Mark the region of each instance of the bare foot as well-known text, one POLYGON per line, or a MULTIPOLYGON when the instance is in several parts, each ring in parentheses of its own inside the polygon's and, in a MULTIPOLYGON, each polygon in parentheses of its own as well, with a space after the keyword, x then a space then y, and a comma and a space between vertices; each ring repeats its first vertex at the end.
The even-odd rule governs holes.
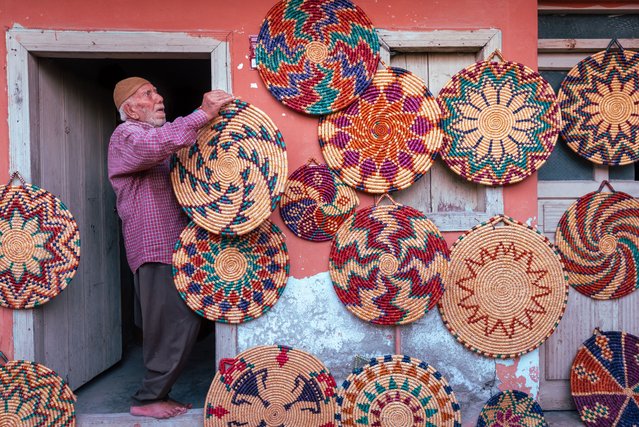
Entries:
POLYGON ((175 400, 171 398, 168 398, 167 401, 168 402, 180 407, 187 409, 187 410, 192 408, 193 407, 192 403, 183 403, 175 400))
POLYGON ((178 405, 174 402, 166 401, 161 401, 139 406, 130 406, 130 414, 136 416, 141 416, 152 417, 158 419, 165 419, 177 416, 185 413, 188 409, 184 406, 178 405))

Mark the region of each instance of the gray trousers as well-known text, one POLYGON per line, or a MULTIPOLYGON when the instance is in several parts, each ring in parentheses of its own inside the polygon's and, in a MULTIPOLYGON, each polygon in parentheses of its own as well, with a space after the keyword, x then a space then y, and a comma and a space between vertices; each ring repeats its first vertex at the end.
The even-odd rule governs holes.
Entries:
POLYGON ((183 370, 197 338, 202 318, 192 311, 181 298, 173 282, 171 265, 158 263, 145 263, 135 272, 134 281, 136 298, 139 303, 139 311, 136 310, 136 324, 143 329, 143 357, 146 370, 141 387, 133 396, 134 401, 145 403, 167 399, 169 391, 183 370))

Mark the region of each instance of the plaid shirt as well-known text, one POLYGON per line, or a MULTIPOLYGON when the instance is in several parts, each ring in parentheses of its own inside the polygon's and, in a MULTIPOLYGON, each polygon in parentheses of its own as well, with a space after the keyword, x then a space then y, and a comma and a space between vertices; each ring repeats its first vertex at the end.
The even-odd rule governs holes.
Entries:
POLYGON ((108 175, 117 198, 117 209, 122 222, 124 242, 130 268, 134 273, 143 263, 152 262, 171 264, 173 248, 188 221, 177 201, 172 189, 169 174, 169 163, 171 155, 183 147, 191 146, 196 140, 197 130, 207 122, 206 114, 198 109, 194 113, 157 128, 149 124, 137 121, 129 120, 119 125, 111 136, 108 153, 108 175))

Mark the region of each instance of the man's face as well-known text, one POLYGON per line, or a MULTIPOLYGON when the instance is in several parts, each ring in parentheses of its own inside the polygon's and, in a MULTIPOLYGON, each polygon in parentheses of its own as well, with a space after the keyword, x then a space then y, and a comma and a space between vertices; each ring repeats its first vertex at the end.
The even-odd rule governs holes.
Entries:
POLYGON ((130 104, 132 113, 130 116, 135 119, 150 124, 155 127, 160 127, 166 122, 166 118, 164 109, 163 98, 152 84, 144 84, 132 95, 130 104))

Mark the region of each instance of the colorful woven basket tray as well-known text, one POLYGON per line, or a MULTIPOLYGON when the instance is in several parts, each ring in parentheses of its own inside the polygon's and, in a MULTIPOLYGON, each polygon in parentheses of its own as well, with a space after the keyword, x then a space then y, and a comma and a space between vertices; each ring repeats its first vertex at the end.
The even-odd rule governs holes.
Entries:
POLYGON ((20 186, 0 186, 0 306, 16 309, 32 308, 44 304, 64 290, 74 277, 80 261, 80 239, 78 226, 72 214, 63 203, 48 191, 23 182, 20 186))
POLYGON ((548 425, 545 420, 543 411, 539 404, 526 393, 516 390, 505 390, 490 398, 484 406, 479 416, 477 427, 547 427, 548 425))
POLYGON ((322 118, 319 125, 319 140, 323 155, 332 169, 349 185, 357 189, 373 193, 383 193, 406 188, 423 176, 433 163, 442 143, 443 134, 439 126, 441 111, 435 99, 427 89, 423 80, 406 70, 399 68, 386 68, 376 73, 371 84, 358 100, 342 111, 322 118))
POLYGON ((359 210, 340 227, 331 246, 329 265, 330 275, 337 295, 347 309, 360 318, 375 324, 392 325, 406 324, 421 318, 436 305, 444 290, 444 282, 448 266, 449 251, 446 243, 436 226, 421 212, 411 207, 394 204, 386 206, 374 206, 359 210))
POLYGON ((216 234, 227 236, 241 235, 249 232, 261 224, 275 208, 283 191, 288 172, 286 149, 281 133, 269 117, 256 107, 236 99, 222 108, 219 116, 199 131, 197 141, 192 147, 181 150, 172 159, 171 179, 176 196, 183 209, 195 223, 216 234))
POLYGON ((338 406, 335 400, 336 388, 335 380, 323 363, 312 355, 303 351, 282 346, 260 346, 246 350, 233 359, 222 359, 217 373, 211 384, 205 403, 204 414, 204 427, 246 426, 251 427, 271 426, 286 427, 337 427, 338 406))
POLYGON ((569 288, 560 257, 551 243, 542 234, 515 220, 502 216, 496 216, 472 229, 456 241, 451 249, 451 257, 446 285, 446 291, 438 304, 444 322, 455 338, 471 350, 486 356, 498 358, 512 358, 531 351, 543 343, 554 331, 562 317, 566 306, 569 288))
POLYGON ((585 425, 596 427, 623 426, 639 426, 639 338, 624 332, 613 331, 603 332, 597 330, 579 349, 573 362, 570 375, 571 393, 580 416, 585 425))
POLYGON ((639 53, 626 50, 619 51, 605 50, 584 59, 571 69, 562 83, 558 93, 558 101, 561 109, 563 124, 561 134, 568 146, 578 154, 594 163, 608 165, 623 165, 632 163, 639 159, 639 92, 637 88, 639 77, 639 53))
POLYGON ((580 293, 596 299, 610 299, 619 298, 629 294, 639 287, 639 201, 626 193, 618 192, 608 193, 601 193, 602 186, 609 183, 605 180, 598 191, 589 193, 579 199, 568 208, 559 221, 555 241, 569 278, 569 283, 580 293))
POLYGON ((237 237, 221 237, 213 234, 191 222, 181 234, 173 253, 173 278, 180 295, 191 309, 207 319, 228 323, 239 323, 254 319, 268 311, 277 301, 284 290, 289 272, 289 258, 283 234, 276 225, 267 220, 255 230, 245 236, 237 237))
POLYGON ((340 407, 341 427, 359 427, 363 426, 380 427, 397 427, 401 426, 420 427, 461 427, 461 416, 460 407, 452 390, 443 376, 431 366, 417 359, 401 355, 390 355, 373 359, 364 368, 358 368, 344 381, 343 386, 338 392, 337 400, 340 407))
POLYGON ((294 110, 315 115, 328 114, 348 106, 367 88, 378 66, 380 49, 378 37, 370 21, 363 11, 349 0, 280 0, 268 13, 261 27, 255 51, 258 71, 267 88, 276 99, 294 110))
POLYGON ((354 211, 359 204, 359 200, 354 190, 347 186, 337 178, 325 164, 318 164, 312 165, 310 160, 309 163, 295 170, 289 177, 280 204, 280 214, 285 224, 296 236, 313 241, 324 241, 331 240, 339 227, 354 211))
POLYGON ((553 89, 538 73, 520 63, 506 61, 494 64, 490 59, 475 63, 456 74, 440 92, 437 98, 442 111, 442 128, 445 133, 441 154, 447 165, 455 172, 470 181, 488 185, 500 185, 518 182, 528 177, 540 167, 550 155, 556 142, 561 122, 560 114, 553 89))
POLYGON ((75 411, 74 404, 76 399, 71 390, 61 377, 51 370, 43 365, 27 361, 10 361, 5 365, 0 367, 0 427, 60 427, 75 426, 75 411))

